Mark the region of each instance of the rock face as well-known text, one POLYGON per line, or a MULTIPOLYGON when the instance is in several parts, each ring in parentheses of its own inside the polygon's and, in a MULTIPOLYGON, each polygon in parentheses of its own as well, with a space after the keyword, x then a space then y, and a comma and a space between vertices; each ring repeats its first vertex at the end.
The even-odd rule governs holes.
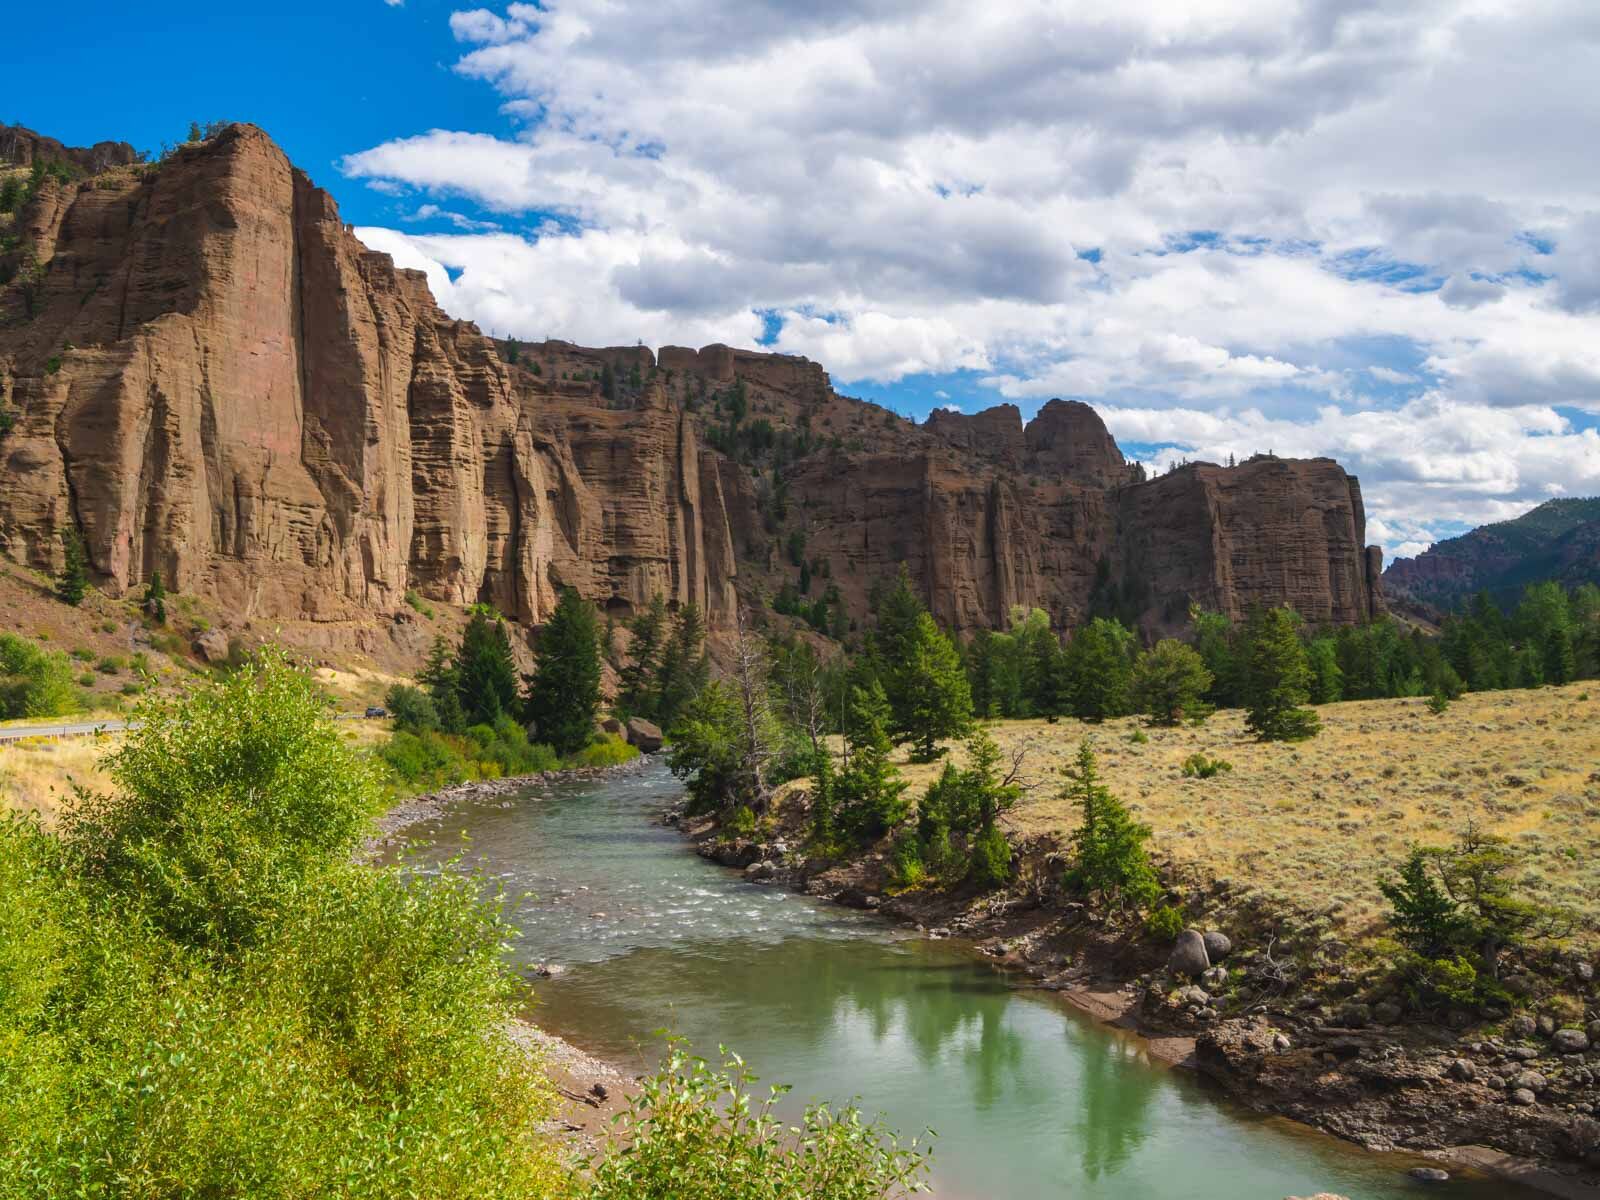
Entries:
POLYGON ((118 594, 161 572, 170 589, 212 597, 234 615, 339 621, 396 611, 408 589, 448 603, 490 602, 523 623, 540 624, 566 585, 623 618, 660 592, 672 605, 700 605, 712 630, 729 628, 736 604, 795 579, 786 547, 802 536, 813 574, 849 617, 863 616, 869 588, 905 564, 940 620, 960 631, 1004 624, 1013 605, 1042 606, 1061 629, 1104 611, 1155 629, 1181 624, 1191 602, 1240 616, 1253 603, 1292 603, 1312 622, 1358 622, 1382 607, 1357 483, 1330 460, 1259 459, 1231 469, 1201 463, 1146 483, 1087 404, 1051 400, 1027 426, 1009 404, 972 416, 939 412, 923 427, 834 392, 823 369, 807 360, 713 346, 697 349, 498 343, 437 308, 422 277, 357 242, 331 202, 258 128, 236 124, 151 166, 116 144, 76 152, 24 130, 0 129, 0 157, 18 165, 54 157, 100 173, 76 183, 46 177, 11 225, 16 245, 0 268, 0 402, 16 420, 0 444, 0 553, 46 571, 58 567, 64 529, 81 530, 98 584, 118 594), (787 454, 779 490, 770 459, 752 461, 752 429, 761 423, 787 454))

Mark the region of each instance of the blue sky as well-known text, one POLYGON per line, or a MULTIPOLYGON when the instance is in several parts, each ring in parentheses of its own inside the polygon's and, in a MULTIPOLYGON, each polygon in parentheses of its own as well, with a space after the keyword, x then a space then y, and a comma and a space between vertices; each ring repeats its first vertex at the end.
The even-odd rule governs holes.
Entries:
POLYGON ((0 115, 77 144, 114 137, 154 151, 199 119, 245 119, 263 126, 325 188, 368 243, 428 272, 443 305, 499 334, 603 343, 763 345, 820 360, 841 389, 921 418, 934 407, 1016 403, 1026 416, 1056 394, 1094 402, 1126 451, 1152 465, 1254 452, 1336 456, 1363 479, 1374 539, 1396 554, 1559 495, 1600 494, 1600 170, 1592 151, 1593 78, 1600 77, 1600 9, 1588 0, 1417 0, 1398 6, 1327 0, 1127 0, 1116 6, 913 0, 559 0, 478 8, 423 1, 350 0, 317 6, 77 5, 69 39, 48 8, 11 15, 0 65, 10 104, 0 115))

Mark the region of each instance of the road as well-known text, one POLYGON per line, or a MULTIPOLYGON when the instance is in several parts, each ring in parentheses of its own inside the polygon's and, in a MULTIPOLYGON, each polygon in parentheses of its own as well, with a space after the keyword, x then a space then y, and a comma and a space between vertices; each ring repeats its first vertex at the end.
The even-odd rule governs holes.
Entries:
MULTIPOLYGON (((130 727, 130 723, 122 720, 103 720, 78 723, 51 723, 28 725, 12 725, 0 726, 0 745, 27 739, 40 737, 53 738, 92 736, 98 733, 107 733, 124 731, 130 727)), ((365 719, 365 714, 360 712, 335 714, 338 720, 365 719)))

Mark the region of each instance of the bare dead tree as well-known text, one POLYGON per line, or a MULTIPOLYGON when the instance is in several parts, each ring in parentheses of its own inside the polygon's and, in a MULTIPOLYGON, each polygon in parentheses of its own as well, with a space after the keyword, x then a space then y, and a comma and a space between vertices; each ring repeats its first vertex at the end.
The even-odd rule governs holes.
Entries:
POLYGON ((751 806, 756 812, 764 811, 771 797, 765 778, 765 768, 772 755, 769 736, 770 714, 768 707, 767 663, 764 650, 759 641, 748 634, 744 623, 742 607, 735 606, 736 638, 734 657, 734 675, 739 689, 745 736, 743 772, 748 780, 751 806))

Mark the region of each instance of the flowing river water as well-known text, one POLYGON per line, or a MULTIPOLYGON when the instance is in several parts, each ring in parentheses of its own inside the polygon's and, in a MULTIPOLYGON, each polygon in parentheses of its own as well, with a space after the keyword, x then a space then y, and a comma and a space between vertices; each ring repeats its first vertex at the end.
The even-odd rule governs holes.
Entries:
POLYGON ((479 868, 514 903, 518 965, 559 964, 563 972, 538 984, 535 1021, 628 1072, 650 1069, 661 1049, 652 1031, 670 1029, 713 1058, 720 1043, 740 1052, 766 1080, 792 1083, 791 1101, 854 1099, 906 1136, 936 1130, 933 1179, 937 1196, 954 1200, 1277 1200, 1329 1190, 1357 1200, 1399 1200, 1428 1193, 1460 1200, 1524 1200, 1538 1194, 1498 1181, 1456 1180, 1444 1186, 1414 1183, 1404 1173, 1416 1160, 1372 1155, 1285 1121, 1262 1120, 1220 1100, 1189 1074, 1149 1062, 1136 1038, 1095 1023, 1048 993, 1015 990, 962 944, 905 936, 874 917, 752 883, 695 855, 678 833, 651 820, 679 794, 664 765, 605 780, 538 785, 519 795, 463 800, 434 822, 410 831, 416 870, 479 868))

